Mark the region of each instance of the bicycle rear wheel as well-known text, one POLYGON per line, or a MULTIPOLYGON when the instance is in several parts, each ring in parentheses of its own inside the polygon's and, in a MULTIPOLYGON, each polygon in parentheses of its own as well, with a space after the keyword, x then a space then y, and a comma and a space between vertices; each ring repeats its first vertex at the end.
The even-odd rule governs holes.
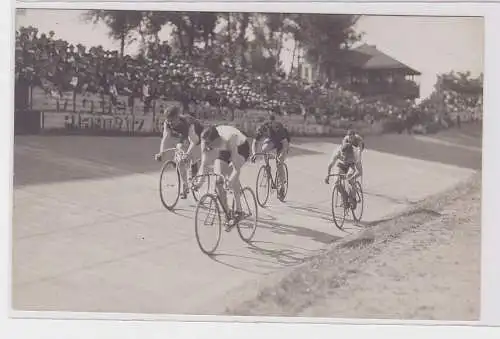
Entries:
POLYGON ((195 233, 197 242, 202 252, 208 255, 210 255, 214 253, 220 243, 222 223, 219 205, 216 197, 211 194, 204 194, 200 199, 197 205, 195 213, 195 233), (212 234, 212 244, 205 242, 206 238, 206 233, 212 234))
POLYGON ((159 187, 160 198, 163 205, 166 209, 171 210, 175 207, 179 199, 180 195, 180 177, 177 166, 175 162, 170 160, 164 163, 162 167, 160 176, 159 187))
POLYGON ((261 207, 265 207, 266 202, 267 203, 270 193, 270 186, 271 178, 269 178, 268 172, 266 166, 262 165, 259 170, 258 175, 256 181, 256 194, 258 203, 261 207))
POLYGON ((362 187, 359 181, 356 181, 354 187, 356 191, 356 208, 354 209, 350 208, 353 216, 354 221, 358 222, 361 221, 362 216, 364 211, 364 196, 362 187))
POLYGON ((238 232, 242 240, 248 243, 252 240, 255 234, 257 226, 258 220, 258 211, 257 200, 253 191, 248 187, 242 188, 241 197, 242 211, 244 215, 243 219, 238 222, 237 226, 238 232))
POLYGON ((332 193, 332 214, 333 220, 337 228, 343 231, 344 221, 345 223, 346 213, 345 202, 341 191, 338 184, 335 184, 332 193))
MULTIPOLYGON (((280 201, 283 202, 284 202, 288 192, 288 185, 289 179, 288 172, 288 168, 286 163, 283 163, 284 173, 285 177, 283 183, 284 190, 283 191, 281 195, 279 191, 277 196, 280 201)), ((278 178, 278 170, 276 170, 276 178, 278 178)))

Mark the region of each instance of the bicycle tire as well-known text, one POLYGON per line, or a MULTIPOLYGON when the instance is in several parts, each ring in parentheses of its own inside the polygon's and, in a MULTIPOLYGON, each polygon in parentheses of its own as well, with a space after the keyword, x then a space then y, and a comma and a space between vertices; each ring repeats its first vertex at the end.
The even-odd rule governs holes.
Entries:
POLYGON ((252 216, 253 223, 253 227, 250 236, 244 236, 242 229, 241 220, 237 225, 238 233, 240 237, 244 242, 249 243, 253 238, 256 232, 257 227, 258 223, 258 205, 257 200, 253 191, 250 187, 244 187, 241 192, 241 197, 243 198, 244 202, 248 207, 254 207, 254 212, 252 216), (252 201, 248 201, 250 197, 252 201), (247 194, 245 194, 248 193, 248 197, 247 194))
MULTIPOLYGON (((289 180, 289 176, 288 167, 286 163, 283 164, 284 168, 285 178, 284 185, 285 189, 283 194, 279 194, 279 191, 278 194, 278 199, 282 202, 284 202, 286 198, 288 191, 289 186, 288 184, 289 180)), ((278 169, 276 169, 276 179, 278 176, 278 169)))
POLYGON ((355 185, 356 191, 356 207, 359 207, 359 204, 361 204, 361 210, 358 217, 357 215, 356 217, 355 211, 356 210, 351 208, 351 212, 354 220, 356 222, 360 222, 364 211, 364 195, 362 187, 359 181, 356 181, 355 185), (359 196, 359 200, 361 201, 358 201, 358 195, 359 196))
POLYGON ((259 170, 256 181, 256 191, 257 201, 259 205, 259 206, 264 208, 269 198, 270 193, 271 179, 269 177, 266 165, 262 165, 259 170), (266 187, 265 192, 265 197, 263 198, 259 192, 259 187, 260 179, 261 177, 265 178, 266 187))
POLYGON ((344 223, 346 218, 347 210, 345 206, 345 202, 341 192, 340 193, 339 184, 335 184, 333 189, 332 192, 332 199, 331 204, 332 212, 332 216, 334 223, 339 230, 343 230, 344 223), (336 198, 335 200, 336 194, 337 193, 340 197, 342 201, 342 211, 341 215, 336 215, 335 210, 336 198), (340 217, 340 220, 337 220, 337 216, 340 217))
POLYGON ((167 210, 173 210, 178 202, 180 195, 180 176, 177 165, 174 161, 170 160, 163 164, 160 175, 159 188, 160 198, 163 205, 167 210), (165 195, 163 191, 164 175, 167 170, 171 165, 174 169, 175 167, 177 182, 177 193, 173 203, 169 205, 166 201, 166 199, 165 195))
POLYGON ((222 231, 222 223, 219 205, 217 198, 214 194, 207 193, 201 196, 196 208, 195 213, 195 234, 198 245, 201 251, 207 255, 212 255, 217 249, 220 243, 222 231), (217 238, 214 246, 208 249, 204 247, 200 238, 200 224, 199 217, 201 213, 202 206, 204 206, 205 200, 209 200, 210 208, 214 207, 214 221, 218 223, 218 226, 216 226, 217 238))

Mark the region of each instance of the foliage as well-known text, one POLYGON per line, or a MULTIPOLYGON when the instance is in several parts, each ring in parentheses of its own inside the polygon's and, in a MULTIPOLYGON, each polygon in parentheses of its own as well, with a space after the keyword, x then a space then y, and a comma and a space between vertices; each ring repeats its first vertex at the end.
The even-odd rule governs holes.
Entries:
POLYGON ((285 41, 292 40, 303 48, 308 59, 323 68, 330 66, 335 62, 338 51, 348 47, 361 37, 352 29, 360 16, 348 15, 301 14, 275 13, 260 13, 174 12, 97 10, 89 10, 84 16, 85 20, 93 22, 104 22, 108 28, 110 37, 121 42, 121 52, 123 56, 125 45, 134 41, 137 34, 145 41, 160 43, 159 33, 165 26, 171 29, 172 46, 183 56, 192 57, 197 48, 212 52, 216 48, 222 51, 231 61, 244 67, 248 66, 259 73, 279 73, 282 69, 280 59, 285 41))
POLYGON ((92 23, 104 22, 109 30, 109 37, 120 42, 120 53, 123 57, 125 45, 134 41, 134 32, 139 28, 144 16, 144 12, 138 11, 101 10, 90 10, 84 14, 84 20, 92 23))

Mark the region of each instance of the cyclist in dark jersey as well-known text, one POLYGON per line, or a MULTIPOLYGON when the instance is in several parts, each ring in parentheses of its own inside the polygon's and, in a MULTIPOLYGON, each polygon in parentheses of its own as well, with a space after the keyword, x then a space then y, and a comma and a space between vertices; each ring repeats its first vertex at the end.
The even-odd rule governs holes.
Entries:
POLYGON ((264 152, 269 152, 276 149, 277 170, 278 169, 279 176, 278 180, 280 188, 280 194, 283 194, 284 187, 282 184, 285 176, 283 163, 284 165, 290 146, 290 137, 288 131, 283 124, 275 120, 275 118, 272 114, 267 122, 258 127, 255 137, 252 143, 252 155, 251 161, 255 163, 256 155, 255 157, 257 143, 263 139, 261 150, 264 152))
MULTIPOLYGON (((162 157, 166 147, 167 140, 173 138, 177 138, 179 143, 185 148, 186 144, 188 144, 185 161, 190 157, 194 147, 200 145, 201 141, 201 134, 203 130, 203 126, 201 122, 195 118, 189 115, 181 115, 179 109, 176 105, 168 113, 163 125, 163 130, 159 153, 154 156, 157 161, 162 161, 162 157)), ((186 162, 182 161, 179 166, 183 188, 181 192, 181 198, 185 199, 189 190, 187 180, 187 171, 186 162)), ((196 167, 191 170, 195 173, 198 171, 196 167)))

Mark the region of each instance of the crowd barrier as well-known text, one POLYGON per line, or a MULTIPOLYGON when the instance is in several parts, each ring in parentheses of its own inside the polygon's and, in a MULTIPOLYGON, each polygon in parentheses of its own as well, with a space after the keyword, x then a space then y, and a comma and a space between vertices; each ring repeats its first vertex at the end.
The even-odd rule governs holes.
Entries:
MULTIPOLYGON (((166 110, 175 105, 179 106, 180 102, 163 100, 154 100, 147 106, 137 98, 131 102, 125 97, 119 97, 113 104, 108 96, 92 94, 84 95, 72 92, 65 92, 58 95, 47 93, 41 88, 34 86, 31 90, 31 99, 30 106, 32 110, 41 112, 41 133, 73 133, 115 135, 157 135, 161 132, 166 110)), ((319 124, 313 116, 306 118, 296 115, 278 117, 289 129, 291 136, 335 136, 342 135, 348 127, 354 125, 354 128, 364 134, 382 133, 382 123, 370 123, 363 121, 352 122, 340 120, 319 124)), ((248 135, 253 135, 257 127, 268 115, 267 111, 255 109, 232 109, 225 107, 220 108, 202 104, 190 106, 190 112, 205 122, 215 124, 223 123, 233 125, 239 128, 248 135)))

